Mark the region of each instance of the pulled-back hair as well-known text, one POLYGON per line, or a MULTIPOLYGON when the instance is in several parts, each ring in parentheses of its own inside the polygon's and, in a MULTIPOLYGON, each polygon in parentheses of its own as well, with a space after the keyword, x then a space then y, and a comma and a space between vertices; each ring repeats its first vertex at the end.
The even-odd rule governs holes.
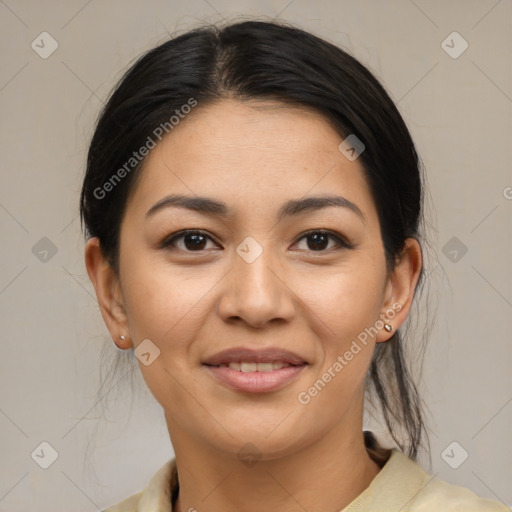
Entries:
MULTIPOLYGON (((388 272, 392 271, 403 251, 406 238, 412 237, 420 241, 423 195, 421 165, 409 132, 396 106, 379 82, 367 68, 341 48, 298 28, 277 22, 246 21, 221 27, 204 26, 167 41, 144 54, 125 73, 102 110, 88 152, 87 167, 80 199, 80 214, 86 237, 98 237, 104 255, 118 275, 120 227, 128 198, 133 192, 142 167, 143 160, 123 174, 123 178, 103 198, 98 192, 109 180, 155 132, 155 128, 169 122, 170 117, 193 98, 197 103, 196 109, 221 99, 251 100, 270 99, 293 105, 310 107, 325 117, 343 139, 352 134, 365 144, 359 158, 377 210, 388 272)), ((426 434, 421 400, 406 360, 401 332, 397 330, 386 343, 377 343, 367 377, 367 387, 378 400, 388 431, 399 447, 415 461, 426 434), (401 439, 396 428, 402 428, 407 439, 401 439)), ((374 459, 384 461, 387 455, 371 433, 364 432, 367 449, 374 459)), ((417 289, 423 282, 423 268, 417 289)))

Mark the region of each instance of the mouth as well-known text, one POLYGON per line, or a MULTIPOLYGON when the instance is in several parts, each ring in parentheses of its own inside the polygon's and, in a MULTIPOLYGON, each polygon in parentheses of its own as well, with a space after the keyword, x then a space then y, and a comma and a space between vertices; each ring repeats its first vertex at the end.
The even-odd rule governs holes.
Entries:
POLYGON ((297 365, 293 365, 283 362, 231 362, 213 366, 219 368, 226 367, 233 370, 245 373, 254 372, 268 372, 278 370, 282 368, 293 366, 299 366, 297 365))
POLYGON ((251 393, 260 393, 276 391, 291 383, 309 365, 304 359, 296 354, 285 350, 272 348, 260 350, 256 350, 241 348, 237 348, 220 352, 203 362, 203 366, 216 381, 233 390, 251 393))
MULTIPOLYGON (((232 363, 236 363, 241 365, 266 364, 300 365, 307 364, 306 360, 297 354, 285 349, 270 347, 256 350, 251 348, 236 347, 230 349, 224 350, 213 355, 204 360, 203 363, 210 366, 226 366, 232 363)), ((256 371, 254 368, 248 371, 256 371)))
MULTIPOLYGON (((230 365, 222 365, 216 366, 204 365, 204 367, 211 376, 219 383, 233 390, 249 393, 266 393, 282 389, 296 379, 307 366, 306 364, 300 365, 290 365, 284 366, 278 363, 274 366, 274 363, 269 363, 273 368, 262 371, 256 367, 260 364, 250 363, 244 369, 244 363, 230 363, 230 365), (235 364, 235 368, 231 367, 235 364), (239 365, 241 368, 237 369, 239 365)), ((266 369, 267 364, 263 363, 266 369)))

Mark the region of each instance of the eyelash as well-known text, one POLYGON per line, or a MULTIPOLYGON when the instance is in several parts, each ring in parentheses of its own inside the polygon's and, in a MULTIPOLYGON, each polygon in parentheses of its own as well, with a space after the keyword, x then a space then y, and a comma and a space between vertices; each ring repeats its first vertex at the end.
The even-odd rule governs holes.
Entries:
MULTIPOLYGON (((182 230, 168 237, 161 243, 160 247, 161 249, 176 250, 182 250, 183 252, 192 253, 196 252, 199 253, 205 249, 194 251, 183 249, 178 249, 172 245, 178 240, 183 239, 186 235, 197 234, 202 235, 214 242, 215 242, 207 233, 201 230, 182 230)), ((352 249, 353 245, 349 244, 342 236, 333 231, 321 229, 313 229, 301 234, 297 241, 294 245, 303 239, 314 234, 320 234, 325 235, 335 240, 338 246, 335 250, 348 249, 352 249)), ((322 253, 329 252, 334 248, 329 249, 323 249, 316 251, 311 250, 310 252, 322 253)))

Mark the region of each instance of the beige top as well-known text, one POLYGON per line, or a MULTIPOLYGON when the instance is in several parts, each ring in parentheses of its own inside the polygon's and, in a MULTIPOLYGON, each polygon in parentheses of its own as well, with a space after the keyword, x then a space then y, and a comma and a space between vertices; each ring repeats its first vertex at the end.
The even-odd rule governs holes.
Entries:
MULTIPOLYGON (((394 447, 390 457, 368 487, 346 507, 341 512, 511 512, 510 508, 499 502, 479 497, 468 489, 448 483, 426 473, 419 464, 413 461, 394 447)), ((145 489, 102 512, 172 512, 171 491, 174 502, 179 490, 175 457, 161 467, 154 475, 145 489)))

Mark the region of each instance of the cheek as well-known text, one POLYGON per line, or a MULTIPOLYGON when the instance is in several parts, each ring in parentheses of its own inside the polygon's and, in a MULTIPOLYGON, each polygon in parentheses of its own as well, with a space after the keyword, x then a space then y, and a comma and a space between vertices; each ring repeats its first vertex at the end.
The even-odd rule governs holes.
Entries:
POLYGON ((190 348, 194 340, 200 337, 200 330, 206 319, 206 307, 213 307, 208 302, 207 291, 213 287, 216 281, 214 276, 192 277, 192 269, 187 271, 161 263, 147 262, 133 255, 125 260, 125 275, 123 288, 130 331, 135 349, 144 340, 148 339, 159 349, 159 354, 148 366, 139 360, 138 364, 143 378, 154 397, 167 411, 176 411, 185 410, 190 407, 190 397, 185 389, 189 380, 190 348))
POLYGON ((304 414, 301 421, 305 423, 304 427, 316 431, 320 425, 336 423, 363 396, 365 380, 375 345, 373 339, 375 332, 372 328, 379 316, 381 302, 379 272, 366 267, 365 272, 347 268, 332 276, 324 282, 316 280, 317 286, 314 293, 305 285, 308 305, 311 309, 309 317, 315 328, 317 337, 320 341, 318 354, 320 363, 312 372, 305 387, 300 390, 301 395, 297 397, 298 404, 304 414))
POLYGON ((318 332, 319 337, 331 341, 327 346, 339 350, 366 328, 374 324, 379 316, 382 299, 382 290, 384 275, 380 265, 368 259, 368 264, 365 264, 365 258, 361 257, 328 272, 316 272, 305 273, 301 276, 300 281, 301 299, 313 314, 309 313, 310 319, 322 327, 323 334, 318 332))
POLYGON ((127 305, 127 313, 132 335, 138 342, 148 337, 164 350, 172 342, 174 348, 179 348, 179 340, 188 337, 183 335, 191 329, 197 329, 200 324, 201 314, 203 310, 202 299, 207 291, 215 285, 215 276, 197 270, 176 267, 165 262, 133 255, 125 259, 125 275, 123 287, 127 305))

